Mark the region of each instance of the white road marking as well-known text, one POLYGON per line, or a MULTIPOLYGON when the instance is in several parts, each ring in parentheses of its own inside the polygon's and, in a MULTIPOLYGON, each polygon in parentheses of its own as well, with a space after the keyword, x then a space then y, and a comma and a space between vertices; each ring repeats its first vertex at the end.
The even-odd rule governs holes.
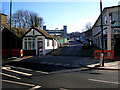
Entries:
POLYGON ((34 86, 36 85, 24 83, 12 81, 6 80, 2 80, 0 81, 11 83, 23 85, 28 86, 34 86))
MULTIPOLYGON (((13 68, 16 68, 25 70, 29 71, 33 71, 34 70, 24 68, 18 67, 7 65, 5 65, 13 68)), ((48 72, 38 71, 34 71, 37 72, 45 74, 50 74, 48 72)))
POLYGON ((45 74, 50 74, 47 72, 39 71, 35 71, 37 72, 45 74))
POLYGON ((29 69, 18 67, 7 65, 5 65, 13 68, 21 69, 29 71, 33 71, 30 69, 29 69))
POLYGON ((36 86, 34 87, 33 87, 27 90, 34 90, 40 88, 42 86, 36 86))
POLYGON ((99 82, 109 83, 116 84, 120 84, 119 82, 114 82, 101 80, 91 79, 87 79, 89 80, 99 82))
POLYGON ((2 73, 0 71, 0 74, 6 76, 17 79, 21 79, 21 78, 14 76, 8 74, 2 73))
POLYGON ((1 69, 5 70, 16 73, 28 76, 32 76, 32 74, 20 72, 20 71, 11 70, 4 68, 1 69))
POLYGON ((18 82, 6 80, 1 80, 1 81, 10 83, 22 85, 27 86, 31 86, 33 87, 27 90, 34 90, 40 88, 41 86, 36 85, 38 86, 36 86, 32 84, 30 84, 18 82))
POLYGON ((3 69, 12 69, 9 67, 0 67, 3 69))

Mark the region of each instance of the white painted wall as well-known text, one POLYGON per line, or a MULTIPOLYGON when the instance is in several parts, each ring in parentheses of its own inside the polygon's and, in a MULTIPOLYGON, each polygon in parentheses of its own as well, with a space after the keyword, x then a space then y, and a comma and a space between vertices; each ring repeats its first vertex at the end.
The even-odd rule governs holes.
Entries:
POLYGON ((49 39, 45 39, 45 53, 47 53, 51 51, 55 48, 56 50, 57 48, 57 42, 54 43, 56 43, 55 46, 55 47, 52 45, 53 41, 54 40, 49 39), (49 46, 47 46, 47 40, 49 40, 49 46))
MULTIPOLYGON (((41 36, 43 35, 34 29, 34 35, 39 35, 36 37, 34 37, 35 39, 35 44, 36 54, 37 56, 39 52, 38 51, 38 41, 42 41, 43 43, 43 49, 42 47, 43 51, 43 55, 44 55, 51 51, 55 48, 56 50, 57 48, 57 42, 56 40, 55 44, 56 42, 55 47, 52 46, 53 40, 51 39, 49 39, 49 46, 47 46, 47 38, 46 40, 45 36, 41 36), (42 38, 42 40, 40 40, 37 38, 42 38)), ((33 30, 29 31, 31 32, 29 32, 24 36, 32 36, 33 35, 33 30)), ((24 37, 23 40, 23 50, 24 48, 24 38, 28 38, 29 37, 24 37)), ((32 37, 30 37, 32 38, 34 38, 32 37)))

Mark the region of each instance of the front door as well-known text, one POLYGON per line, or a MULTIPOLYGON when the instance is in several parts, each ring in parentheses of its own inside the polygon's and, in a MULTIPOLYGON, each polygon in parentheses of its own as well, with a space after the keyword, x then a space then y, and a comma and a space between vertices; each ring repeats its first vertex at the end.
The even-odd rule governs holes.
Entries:
POLYGON ((39 50, 42 49, 43 51, 43 41, 38 41, 38 56, 39 54, 39 50))

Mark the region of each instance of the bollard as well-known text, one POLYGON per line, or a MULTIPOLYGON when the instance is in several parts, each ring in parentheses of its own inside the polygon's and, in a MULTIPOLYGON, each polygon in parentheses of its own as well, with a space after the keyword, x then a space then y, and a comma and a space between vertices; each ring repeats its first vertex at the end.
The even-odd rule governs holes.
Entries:
POLYGON ((100 53, 100 66, 102 66, 103 58, 103 53, 100 53))
POLYGON ((23 57, 23 49, 21 49, 20 52, 20 56, 23 57))

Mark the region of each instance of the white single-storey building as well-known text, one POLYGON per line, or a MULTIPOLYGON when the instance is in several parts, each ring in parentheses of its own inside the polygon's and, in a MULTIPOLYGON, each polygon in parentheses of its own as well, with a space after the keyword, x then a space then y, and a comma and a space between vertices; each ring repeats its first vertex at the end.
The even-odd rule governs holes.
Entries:
POLYGON ((48 53, 54 49, 57 49, 57 40, 55 40, 55 37, 49 34, 45 31, 33 26, 33 27, 28 30, 23 36, 22 39, 23 37, 23 46, 22 44, 23 50, 23 54, 26 55, 39 55, 39 51, 41 48, 43 52, 43 56, 44 55, 48 53))

